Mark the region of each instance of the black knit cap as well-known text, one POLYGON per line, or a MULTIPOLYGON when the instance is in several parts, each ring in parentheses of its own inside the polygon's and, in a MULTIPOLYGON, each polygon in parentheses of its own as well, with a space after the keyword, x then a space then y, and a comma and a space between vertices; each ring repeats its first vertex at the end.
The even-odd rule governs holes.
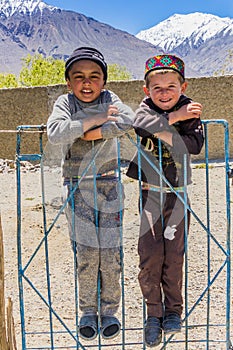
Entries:
POLYGON ((100 66, 104 74, 104 80, 106 84, 107 78, 107 64, 104 59, 104 56, 97 49, 90 47, 80 47, 76 49, 75 49, 68 59, 67 60, 65 64, 65 76, 66 80, 68 77, 68 73, 73 63, 80 60, 84 59, 88 59, 95 62, 96 63, 100 66))

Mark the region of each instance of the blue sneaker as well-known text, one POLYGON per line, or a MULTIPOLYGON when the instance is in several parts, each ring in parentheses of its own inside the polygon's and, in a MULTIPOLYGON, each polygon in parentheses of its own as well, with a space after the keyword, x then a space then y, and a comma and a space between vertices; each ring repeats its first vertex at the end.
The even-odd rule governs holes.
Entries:
POLYGON ((164 334, 167 335, 172 335, 181 332, 181 324, 182 326, 181 318, 178 314, 174 313, 170 313, 170 314, 165 315, 162 326, 164 331, 164 334))
POLYGON ((152 347, 157 346, 161 343, 162 339, 162 333, 161 320, 158 318, 154 316, 148 316, 148 317, 145 324, 144 332, 145 338, 145 342, 148 347, 152 347))
POLYGON ((79 329, 79 336, 84 339, 87 340, 92 340, 96 338, 98 333, 98 318, 96 314, 94 316, 94 314, 92 315, 84 315, 80 318, 79 329))
POLYGON ((101 316, 101 334, 104 339, 111 339, 115 337, 119 334, 121 329, 121 325, 118 319, 114 316, 101 316))

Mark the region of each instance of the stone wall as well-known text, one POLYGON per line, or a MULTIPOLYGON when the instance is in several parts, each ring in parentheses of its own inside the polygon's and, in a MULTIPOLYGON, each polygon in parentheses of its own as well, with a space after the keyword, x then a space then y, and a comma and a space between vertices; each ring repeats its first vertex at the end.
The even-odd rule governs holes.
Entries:
MULTIPOLYGON (((16 132, 2 132, 8 130, 15 131, 18 125, 37 125, 46 124, 49 115, 52 109, 54 102, 59 95, 67 92, 66 85, 56 85, 54 86, 26 88, 0 89, 0 125, 1 139, 0 158, 14 159, 16 151, 16 132)), ((230 157, 233 153, 233 143, 231 135, 233 124, 233 76, 226 76, 222 77, 208 77, 188 79, 188 88, 186 94, 194 100, 202 103, 204 107, 202 119, 226 119, 229 123, 230 149, 230 157)), ((123 101, 134 109, 136 108, 144 96, 142 87, 144 81, 131 81, 127 82, 109 82, 106 87, 115 92, 123 101)), ((214 159, 224 158, 224 126, 211 124, 208 129, 209 158, 214 159)), ((38 134, 29 134, 25 137, 26 141, 22 143, 21 153, 38 153, 38 134)), ((195 157, 198 159, 204 159, 204 149, 201 155, 195 157)), ((47 140, 45 136, 44 143, 47 140)))

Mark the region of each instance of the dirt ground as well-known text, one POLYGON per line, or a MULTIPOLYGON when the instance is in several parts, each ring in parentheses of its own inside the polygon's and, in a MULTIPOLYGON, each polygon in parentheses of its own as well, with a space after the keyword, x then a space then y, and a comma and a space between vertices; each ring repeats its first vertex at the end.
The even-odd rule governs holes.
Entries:
MULTIPOLYGON (((0 185, 1 195, 0 202, 4 239, 6 298, 11 297, 13 301, 15 328, 18 349, 22 349, 21 325, 19 298, 17 244, 21 248, 22 266, 26 277, 23 281, 24 310, 20 310, 24 314, 27 349, 77 349, 75 338, 75 278, 73 256, 70 246, 65 215, 58 215, 60 209, 61 177, 59 168, 45 169, 44 183, 46 227, 51 229, 46 240, 44 236, 44 227, 42 207, 41 178, 39 169, 23 169, 21 173, 21 245, 17 236, 17 184, 15 171, 9 168, 0 173, 0 185), (45 303, 51 298, 54 313, 52 318, 45 303), (49 296, 46 287, 49 280, 51 291, 49 296), (50 326, 54 329, 52 341, 50 335, 50 326)), ((181 334, 169 340, 165 339, 166 349, 179 350, 186 349, 195 350, 202 349, 219 350, 230 349, 226 340, 226 330, 228 326, 228 313, 231 306, 230 291, 230 272, 227 268, 227 253, 231 246, 228 234, 229 227, 227 217, 225 167, 221 164, 210 165, 208 174, 203 166, 193 165, 193 182, 189 191, 193 212, 187 245, 186 262, 184 268, 184 313, 187 317, 181 334), (207 178, 209 185, 209 194, 206 190, 207 178), (211 235, 207 234, 206 227, 210 229, 211 235), (209 202, 206 198, 208 193, 209 202)), ((80 349, 97 348, 134 350, 143 349, 143 304, 137 278, 138 268, 137 242, 139 227, 139 216, 137 207, 138 195, 138 183, 123 176, 126 195, 123 238, 124 254, 123 285, 124 296, 119 314, 124 330, 116 339, 109 342, 98 339, 90 343, 81 342, 80 349), (101 345, 97 345, 99 340, 101 345)), ((165 349, 165 345, 161 344, 157 349, 165 349)), ((229 187, 232 196, 231 183, 229 187)))

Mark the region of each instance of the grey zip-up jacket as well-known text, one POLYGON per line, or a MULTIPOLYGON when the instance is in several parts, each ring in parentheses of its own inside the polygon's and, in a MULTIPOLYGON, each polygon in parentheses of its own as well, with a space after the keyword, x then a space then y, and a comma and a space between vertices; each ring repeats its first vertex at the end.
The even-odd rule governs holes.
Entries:
POLYGON ((95 160, 95 171, 92 166, 86 174, 88 177, 94 173, 103 173, 108 172, 117 168, 117 141, 116 137, 120 137, 131 129, 135 118, 135 114, 132 109, 123 103, 118 96, 111 91, 107 90, 103 90, 98 98, 94 101, 90 103, 86 103, 79 100, 71 93, 60 96, 55 103, 53 109, 52 113, 48 119, 47 126, 47 130, 48 140, 53 144, 62 146, 62 155, 63 177, 74 177, 81 176, 94 157, 95 160), (101 132, 104 139, 93 141, 85 141, 80 138, 83 136, 83 121, 86 117, 106 113, 110 104, 118 107, 117 122, 109 121, 105 123, 101 126, 101 132))

